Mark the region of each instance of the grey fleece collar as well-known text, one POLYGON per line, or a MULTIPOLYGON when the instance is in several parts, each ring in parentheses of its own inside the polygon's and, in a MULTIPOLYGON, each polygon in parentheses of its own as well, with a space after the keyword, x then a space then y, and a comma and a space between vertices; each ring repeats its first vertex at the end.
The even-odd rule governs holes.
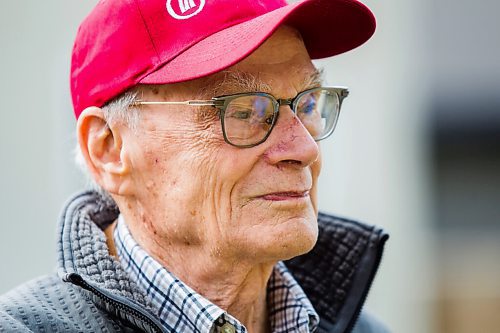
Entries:
POLYGON ((77 195, 68 202, 61 218, 59 229, 58 259, 59 263, 58 275, 63 278, 69 274, 76 273, 93 286, 131 300, 149 308, 149 303, 145 296, 134 282, 130 280, 119 262, 109 254, 105 235, 103 230, 115 220, 119 212, 115 204, 105 201, 98 193, 89 191, 77 195))

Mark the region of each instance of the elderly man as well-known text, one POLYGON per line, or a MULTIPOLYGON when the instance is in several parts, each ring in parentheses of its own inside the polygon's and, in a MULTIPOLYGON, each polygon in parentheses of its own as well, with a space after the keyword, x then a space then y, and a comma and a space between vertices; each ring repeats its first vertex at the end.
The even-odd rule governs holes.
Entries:
POLYGON ((336 55, 363 44, 374 32, 375 22, 370 10, 355 0, 308 0, 288 5, 281 0, 201 0, 102 0, 80 26, 73 51, 71 83, 80 156, 99 191, 88 191, 71 198, 63 213, 60 228, 58 275, 39 278, 3 296, 0 302, 0 330, 26 332, 383 332, 385 328, 361 310, 378 265, 387 235, 377 228, 319 213, 317 205, 317 186, 321 165, 320 141, 333 133, 343 99, 349 94, 345 87, 324 87, 310 59, 336 55))

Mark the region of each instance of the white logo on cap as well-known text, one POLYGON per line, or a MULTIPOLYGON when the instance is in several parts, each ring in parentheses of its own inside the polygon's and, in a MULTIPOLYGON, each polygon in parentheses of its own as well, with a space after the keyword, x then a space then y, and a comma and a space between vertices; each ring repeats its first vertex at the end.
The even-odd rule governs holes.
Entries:
POLYGON ((174 18, 180 20, 187 19, 196 15, 201 12, 205 4, 205 0, 198 0, 200 4, 196 5, 196 0, 168 0, 166 5, 168 13, 174 18), (174 9, 172 2, 178 2, 178 9, 174 9))

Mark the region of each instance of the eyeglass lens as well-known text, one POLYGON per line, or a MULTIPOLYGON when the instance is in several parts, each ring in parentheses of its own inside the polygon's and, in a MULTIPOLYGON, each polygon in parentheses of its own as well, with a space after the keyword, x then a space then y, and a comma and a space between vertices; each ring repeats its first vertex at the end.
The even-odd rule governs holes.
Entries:
MULTIPOLYGON (((267 136, 273 125, 276 120, 277 114, 275 110, 278 106, 276 101, 269 96, 263 95, 247 95, 233 98, 226 106, 224 117, 224 123, 226 138, 231 144, 239 146, 252 145, 259 143, 267 136)), ((315 140, 319 140, 324 138, 331 134, 335 126, 338 116, 340 105, 339 97, 334 91, 318 89, 300 95, 295 102, 296 114, 299 119, 315 140)))
POLYGON ((274 121, 274 109, 273 100, 267 96, 251 95, 234 98, 228 103, 225 110, 224 119, 225 130, 227 139, 234 145, 249 145, 257 143, 265 137, 271 128, 274 121))

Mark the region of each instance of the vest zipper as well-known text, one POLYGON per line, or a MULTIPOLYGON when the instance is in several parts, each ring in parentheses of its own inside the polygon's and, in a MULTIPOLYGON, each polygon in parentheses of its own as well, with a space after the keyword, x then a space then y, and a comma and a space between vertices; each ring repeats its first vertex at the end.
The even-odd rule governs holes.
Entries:
POLYGON ((349 323, 345 332, 348 333, 352 332, 354 326, 358 320, 362 309, 371 288, 373 280, 378 269, 383 256, 385 242, 388 240, 389 236, 385 233, 380 240, 378 246, 377 252, 374 265, 370 273, 369 281, 371 281, 368 286, 363 292, 361 300, 358 304, 357 308, 349 323))
POLYGON ((119 310, 146 323, 156 332, 160 333, 164 332, 162 328, 153 320, 149 316, 149 315, 142 312, 129 306, 118 300, 116 300, 109 296, 105 294, 101 291, 84 280, 79 274, 74 273, 70 273, 63 276, 63 281, 72 283, 92 293, 103 301, 110 304, 119 310))

